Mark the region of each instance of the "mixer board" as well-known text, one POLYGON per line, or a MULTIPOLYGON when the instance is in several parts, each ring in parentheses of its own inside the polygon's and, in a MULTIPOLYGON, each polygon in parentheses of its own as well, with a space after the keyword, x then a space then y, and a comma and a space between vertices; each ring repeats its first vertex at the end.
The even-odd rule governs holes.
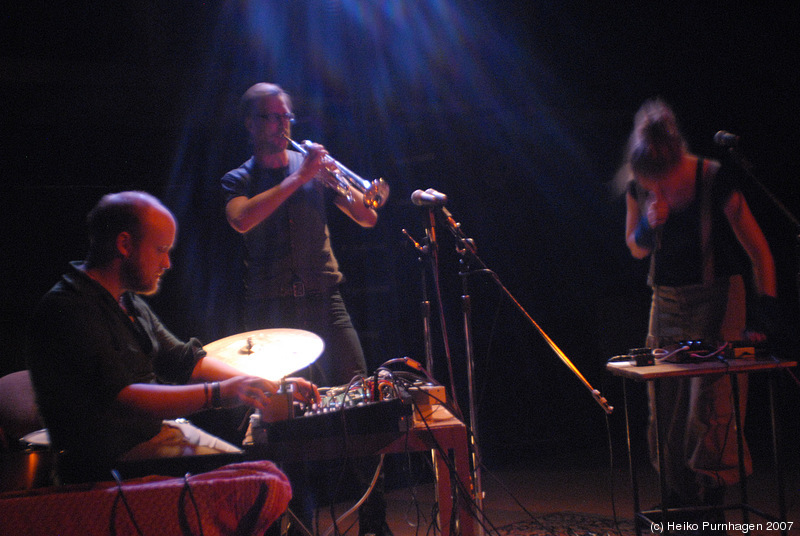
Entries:
POLYGON ((412 405, 399 399, 374 402, 327 412, 315 413, 273 423, 266 423, 254 426, 253 434, 255 443, 327 438, 355 436, 370 434, 404 432, 407 428, 407 422, 412 412, 412 405))
POLYGON ((407 431, 412 420, 413 408, 411 397, 404 391, 399 391, 386 400, 372 401, 365 395, 354 397, 352 393, 345 394, 332 389, 323 399, 321 404, 300 411, 300 415, 275 422, 264 422, 256 417, 252 418, 245 445, 250 451, 280 459, 303 459, 311 454, 318 459, 322 451, 332 458, 341 456, 344 450, 354 455, 366 455, 407 431))

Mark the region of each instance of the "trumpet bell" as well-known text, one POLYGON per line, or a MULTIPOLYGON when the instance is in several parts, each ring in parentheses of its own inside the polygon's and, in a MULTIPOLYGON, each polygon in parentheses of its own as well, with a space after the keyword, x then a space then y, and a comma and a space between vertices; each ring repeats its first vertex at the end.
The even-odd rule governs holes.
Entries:
POLYGON ((376 209, 376 210, 382 207, 388 199, 390 192, 390 188, 387 182, 381 178, 379 178, 371 182, 364 192, 364 204, 369 208, 376 209))

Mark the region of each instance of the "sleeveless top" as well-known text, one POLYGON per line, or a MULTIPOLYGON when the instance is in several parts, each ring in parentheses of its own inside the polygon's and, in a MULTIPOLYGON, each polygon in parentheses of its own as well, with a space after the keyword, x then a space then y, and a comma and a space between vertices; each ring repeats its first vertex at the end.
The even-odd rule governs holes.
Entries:
MULTIPOLYGON (((300 187, 269 217, 243 235, 246 248, 245 261, 245 278, 246 300, 257 300, 295 295, 295 290, 300 284, 305 295, 324 294, 344 279, 332 250, 327 222, 326 196, 332 191, 316 180, 312 180, 300 187)), ((236 196, 252 197, 276 185, 300 166, 303 158, 299 153, 288 151, 289 167, 274 169, 261 168, 252 157, 238 168, 227 173, 221 180, 226 203, 236 196)))
MULTIPOLYGON (((695 195, 691 202, 680 210, 671 211, 661 233, 660 247, 651 254, 652 269, 649 284, 659 286, 709 285, 715 280, 743 273, 745 265, 745 255, 734 234, 724 212, 725 205, 735 191, 739 191, 736 174, 728 167, 704 167, 704 159, 699 158, 695 176, 695 195)), ((627 189, 637 201, 641 211, 645 210, 648 192, 632 180, 627 189)))

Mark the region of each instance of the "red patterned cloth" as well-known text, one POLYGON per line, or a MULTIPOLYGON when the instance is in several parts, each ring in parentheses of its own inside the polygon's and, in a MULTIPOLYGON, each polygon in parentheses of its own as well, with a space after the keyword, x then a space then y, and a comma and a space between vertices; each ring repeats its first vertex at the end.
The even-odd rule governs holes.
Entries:
POLYGON ((271 461, 255 461, 227 465, 216 470, 183 478, 153 476, 123 481, 120 488, 115 482, 46 488, 23 493, 8 493, 0 496, 0 535, 30 536, 49 535, 70 536, 111 535, 194 535, 202 533, 206 536, 262 534, 286 509, 291 496, 291 487, 287 478, 271 461))

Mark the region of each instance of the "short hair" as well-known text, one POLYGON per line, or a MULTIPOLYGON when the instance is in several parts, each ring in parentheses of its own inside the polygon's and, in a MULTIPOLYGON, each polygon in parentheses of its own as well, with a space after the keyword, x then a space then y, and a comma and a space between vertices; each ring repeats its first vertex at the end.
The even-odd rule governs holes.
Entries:
POLYGON ((276 84, 263 82, 251 86, 242 96, 240 100, 240 115, 243 120, 252 114, 255 104, 262 99, 266 97, 270 97, 279 96, 284 98, 287 104, 291 107, 291 101, 290 97, 286 91, 276 84))
POLYGON ((87 216, 87 223, 89 243, 89 248, 86 258, 87 267, 98 267, 107 266, 118 254, 116 247, 116 240, 120 233, 129 232, 136 241, 140 240, 144 236, 143 221, 143 216, 147 208, 154 207, 166 209, 158 199, 147 192, 139 191, 126 191, 104 195, 87 216))
POLYGON ((663 100, 657 98, 646 101, 637 112, 634 119, 634 127, 629 139, 626 158, 634 175, 655 176, 665 173, 679 163, 686 148, 686 143, 678 127, 677 120, 673 111, 663 100))

